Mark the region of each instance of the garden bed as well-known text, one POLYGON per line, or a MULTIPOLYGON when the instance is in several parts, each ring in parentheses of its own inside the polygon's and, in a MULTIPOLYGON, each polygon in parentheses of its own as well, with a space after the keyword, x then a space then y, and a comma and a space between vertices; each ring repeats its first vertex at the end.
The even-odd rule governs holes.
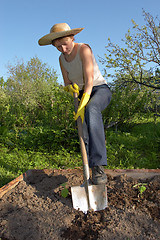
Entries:
POLYGON ((133 239, 158 239, 160 235, 160 170, 106 170, 108 177, 107 189, 109 206, 105 210, 97 212, 90 211, 86 214, 73 209, 71 200, 70 187, 74 185, 80 185, 83 181, 83 177, 82 168, 77 169, 57 170, 30 170, 4 187, 0 189, 0 238, 3 240, 38 240, 83 239, 89 240, 90 239, 112 239, 124 240, 133 239), (66 183, 66 188, 69 189, 68 196, 64 199, 62 192, 63 188, 62 183, 66 183), (140 195, 140 190, 138 186, 145 186, 144 190, 140 195), (136 185, 140 183, 142 185, 136 185))

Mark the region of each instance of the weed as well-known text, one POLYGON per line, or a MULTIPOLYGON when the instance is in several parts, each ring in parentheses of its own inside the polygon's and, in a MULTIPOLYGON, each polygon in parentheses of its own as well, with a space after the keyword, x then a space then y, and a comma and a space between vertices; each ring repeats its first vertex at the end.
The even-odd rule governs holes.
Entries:
POLYGON ((148 184, 144 183, 139 183, 133 186, 135 189, 137 187, 139 192, 138 197, 141 197, 145 190, 146 190, 146 185, 148 184))
POLYGON ((67 189, 66 186, 67 183, 64 183, 60 185, 64 188, 61 190, 61 196, 64 198, 68 197, 69 193, 68 187, 67 189))

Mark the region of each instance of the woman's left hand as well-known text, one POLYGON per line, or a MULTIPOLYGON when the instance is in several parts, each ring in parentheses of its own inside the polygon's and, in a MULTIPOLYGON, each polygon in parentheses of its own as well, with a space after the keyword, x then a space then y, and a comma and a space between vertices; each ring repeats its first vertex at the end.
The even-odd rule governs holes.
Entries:
POLYGON ((84 120, 85 107, 87 104, 90 98, 90 95, 89 94, 85 92, 83 95, 78 108, 77 112, 74 116, 74 119, 77 120, 79 116, 80 116, 82 120, 82 124, 84 120))

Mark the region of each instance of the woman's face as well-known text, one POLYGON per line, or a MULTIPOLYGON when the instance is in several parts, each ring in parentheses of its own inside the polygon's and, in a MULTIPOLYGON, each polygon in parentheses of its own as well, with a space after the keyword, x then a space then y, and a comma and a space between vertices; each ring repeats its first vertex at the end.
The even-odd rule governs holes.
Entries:
POLYGON ((73 37, 63 37, 65 38, 58 39, 54 41, 54 45, 57 49, 57 50, 61 52, 65 55, 68 55, 72 52, 74 45, 73 37))

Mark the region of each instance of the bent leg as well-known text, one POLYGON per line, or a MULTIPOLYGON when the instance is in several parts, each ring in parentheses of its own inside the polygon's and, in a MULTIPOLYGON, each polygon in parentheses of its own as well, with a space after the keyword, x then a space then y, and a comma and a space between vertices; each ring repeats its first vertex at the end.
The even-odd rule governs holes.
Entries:
POLYGON ((94 87, 91 96, 91 98, 89 102, 86 107, 85 116, 85 120, 87 125, 89 138, 88 148, 89 162, 89 167, 100 166, 107 165, 107 156, 106 152, 105 135, 103 121, 101 112, 107 107, 111 99, 111 93, 108 87, 106 86, 96 86, 98 87, 94 87))

